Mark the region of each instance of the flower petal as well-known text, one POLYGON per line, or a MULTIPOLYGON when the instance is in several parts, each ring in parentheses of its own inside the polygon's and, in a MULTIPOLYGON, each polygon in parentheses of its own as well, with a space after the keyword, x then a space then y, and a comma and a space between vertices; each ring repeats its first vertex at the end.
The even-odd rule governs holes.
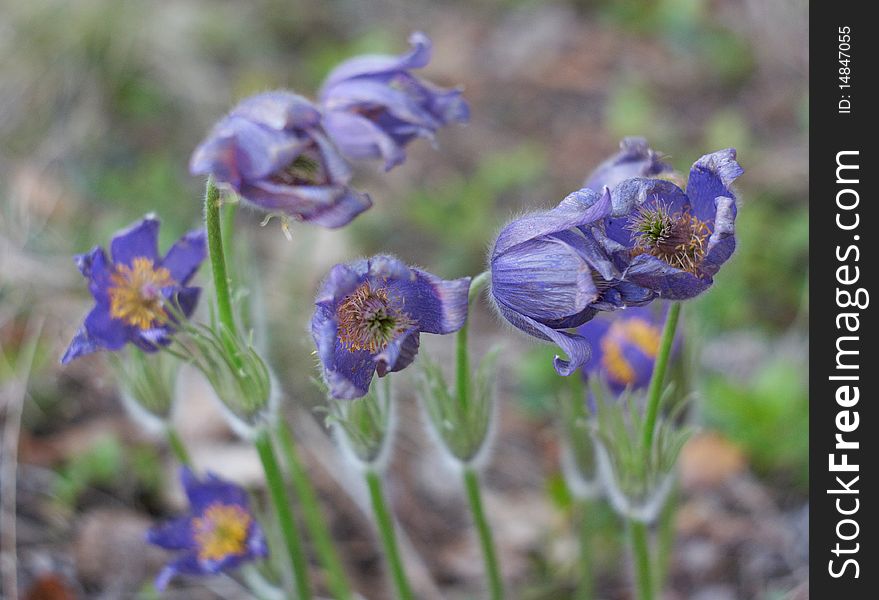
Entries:
POLYGON ((584 187, 597 191, 601 190, 605 187, 612 189, 624 180, 634 177, 652 177, 672 170, 671 166, 661 161, 659 154, 652 150, 645 139, 640 137, 627 137, 620 142, 620 151, 599 165, 587 178, 584 183, 584 187))
POLYGON ((402 147, 379 127, 371 121, 357 114, 340 111, 329 111, 325 117, 324 124, 327 133, 347 158, 354 160, 381 158, 385 161, 384 167, 386 171, 403 162, 405 158, 405 153, 402 147))
POLYGON ((491 263, 491 292, 499 302, 520 313, 542 322, 566 318, 582 311, 598 298, 599 294, 592 277, 592 270, 575 249, 558 239, 549 236, 530 240, 496 256, 491 263))
POLYGON ((319 110, 308 100, 304 97, 286 90, 274 90, 249 97, 242 101, 231 110, 229 116, 239 117, 255 123, 262 124, 277 130, 313 127, 319 124, 321 117, 319 110))
POLYGON ((376 366, 376 371, 381 378, 390 372, 400 371, 412 363, 417 355, 420 343, 420 336, 417 328, 413 327, 395 338, 380 352, 373 359, 376 366))
POLYGON ((662 298, 673 300, 682 300, 694 297, 706 290, 712 283, 712 277, 698 277, 688 272, 680 270, 653 256, 643 254, 635 257, 625 275, 626 279, 654 291, 662 298))
POLYGON ((582 189, 569 195, 555 208, 548 211, 530 214, 513 221, 502 230, 496 241, 492 254, 492 259, 519 244, 550 234, 591 223, 606 216, 611 206, 611 195, 606 191, 601 195, 591 190, 582 189))
POLYGON ((687 193, 693 206, 694 215, 702 221, 709 222, 715 217, 715 199, 722 196, 733 200, 732 207, 733 219, 735 215, 735 195, 731 189, 732 183, 744 172, 741 166, 736 162, 736 149, 729 148, 705 155, 695 162, 691 169, 687 186, 687 193))
POLYGON ((519 329, 537 338, 553 342, 559 346, 569 357, 567 361, 558 356, 553 359, 554 367, 558 374, 564 376, 571 375, 587 361, 591 353, 590 345, 586 339, 577 334, 552 329, 499 303, 498 308, 502 315, 513 325, 519 329))
POLYGON ((355 399, 366 395, 376 367, 371 354, 364 350, 351 351, 341 345, 338 339, 338 328, 335 316, 335 307, 330 308, 319 303, 311 322, 311 330, 322 368, 323 377, 333 398, 342 399, 355 399))
POLYGON ((189 553, 167 564, 156 578, 155 583, 157 590, 164 591, 169 583, 177 574, 194 575, 206 575, 211 573, 205 569, 199 562, 195 553, 189 553))
POLYGON ((151 528, 147 532, 146 538, 149 543, 170 550, 183 550, 190 549, 195 547, 195 542, 193 537, 192 518, 188 516, 171 520, 151 528))
POLYGON ((411 269, 412 278, 397 278, 389 282, 388 288, 403 301, 403 311, 416 320, 418 329, 422 332, 436 334, 447 334, 459 330, 467 319, 468 309, 469 277, 452 280, 445 280, 421 270, 411 269))
POLYGON ((159 259, 158 252, 158 241, 159 220, 152 216, 148 216, 130 227, 116 234, 111 241, 110 248, 113 263, 131 266, 134 259, 142 257, 157 263, 159 259))
POLYGON ((213 474, 209 473, 204 478, 198 478, 189 467, 180 467, 180 475, 182 483, 194 515, 199 515, 210 505, 218 502, 227 505, 235 505, 247 508, 249 504, 247 493, 243 488, 233 483, 224 480, 213 474))
POLYGON ((342 185, 312 186, 291 186, 263 180, 242 186, 240 193, 242 198, 269 212, 281 212, 301 220, 330 228, 336 228, 346 225, 358 215, 372 206, 372 202, 369 196, 342 185))
MULTIPOLYGON (((331 71, 324 84, 322 90, 328 89, 341 81, 352 78, 368 76, 375 77, 392 75, 396 72, 425 67, 429 63, 432 51, 432 45, 430 40, 424 33, 416 32, 410 36, 409 41, 411 48, 408 52, 399 56, 383 55, 369 55, 353 58, 342 63, 331 71)), ((321 91, 321 99, 325 92, 321 91)))
POLYGON ((206 257, 206 235, 204 229, 197 229, 187 233, 171 247, 160 264, 169 270, 172 278, 180 285, 187 284, 206 257))
POLYGON ((721 196, 716 199, 716 213, 714 231, 709 239, 707 252, 700 266, 700 270, 711 277, 718 272, 722 264, 730 258, 736 247, 735 230, 735 199, 721 196))

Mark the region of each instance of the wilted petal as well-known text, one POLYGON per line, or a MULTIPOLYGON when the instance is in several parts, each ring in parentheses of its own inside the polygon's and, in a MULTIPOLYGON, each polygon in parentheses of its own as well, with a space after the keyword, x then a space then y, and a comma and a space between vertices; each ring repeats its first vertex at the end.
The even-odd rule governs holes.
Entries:
POLYGON ((646 254, 642 254, 635 257, 625 275, 627 279, 641 286, 653 290, 662 298, 670 300, 682 300, 694 297, 707 289, 712 283, 711 277, 700 277, 676 268, 657 258, 646 254))
POLYGON ((709 239, 707 252, 701 264, 701 271, 710 276, 715 275, 723 264, 730 258, 736 247, 735 232, 735 199, 721 196, 716 199, 716 213, 714 231, 709 239))
POLYGON ((417 328, 413 327, 399 336, 388 344, 385 348, 374 357, 375 367, 378 375, 383 377, 389 372, 394 372, 399 371, 408 366, 412 363, 417 355, 420 343, 420 336, 417 328))
POLYGON ((733 200, 731 207, 733 219, 735 215, 735 196, 731 189, 732 183, 744 172, 741 166, 736 162, 736 149, 728 148, 701 157, 691 168, 687 188, 687 194, 690 199, 695 217, 705 222, 709 222, 714 218, 715 206, 715 199, 719 197, 725 197, 733 200))
POLYGON ((630 137, 623 139, 620 143, 620 151, 605 161, 585 180, 584 187, 598 191, 606 187, 612 189, 624 180, 634 177, 652 177, 672 170, 671 166, 661 161, 659 154, 652 150, 645 139, 640 137, 630 137))
POLYGON ((328 88, 343 80, 365 76, 376 77, 392 75, 396 72, 425 67, 429 62, 431 57, 432 45, 430 40, 424 33, 416 32, 411 35, 409 41, 411 47, 410 51, 399 56, 383 55, 366 55, 347 60, 332 70, 325 81, 323 90, 328 88))
POLYGON ((498 307, 502 315, 513 325, 526 333, 538 338, 555 343, 568 355, 569 360, 565 360, 558 356, 554 357, 554 368, 561 376, 568 376, 574 372, 588 360, 591 352, 588 341, 580 335, 563 331, 554 330, 526 316, 499 304, 498 307))

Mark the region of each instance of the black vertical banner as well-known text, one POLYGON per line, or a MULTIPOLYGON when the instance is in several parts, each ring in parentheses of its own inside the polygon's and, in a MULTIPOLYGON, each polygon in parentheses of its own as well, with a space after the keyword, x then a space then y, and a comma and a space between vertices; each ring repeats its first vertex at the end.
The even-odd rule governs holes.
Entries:
POLYGON ((879 411, 876 382, 879 378, 879 365, 868 350, 877 343, 873 306, 879 250, 875 205, 879 191, 875 114, 879 111, 876 72, 879 67, 879 31, 871 14, 872 2, 812 2, 810 8, 810 514, 810 597, 841 600, 879 598, 879 564, 876 560, 879 535, 876 526, 877 497, 879 493, 879 411))

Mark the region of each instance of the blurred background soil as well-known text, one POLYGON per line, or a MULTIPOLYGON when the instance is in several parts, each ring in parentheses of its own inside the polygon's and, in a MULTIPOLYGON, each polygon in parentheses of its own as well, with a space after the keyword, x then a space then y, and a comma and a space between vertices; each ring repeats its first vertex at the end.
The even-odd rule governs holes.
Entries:
MULTIPOLYGON (((261 227, 262 215, 241 210, 236 223, 236 258, 254 265, 244 283, 260 301, 256 334, 285 390, 285 402, 351 576, 368 599, 392 598, 360 478, 338 459, 323 424, 307 325, 315 286, 334 263, 385 250, 447 278, 479 273, 496 229, 517 213, 555 205, 628 135, 644 135, 682 172, 703 153, 734 145, 747 172, 739 181, 738 251, 709 292, 686 306, 687 359, 695 392, 692 414, 701 431, 684 448, 674 550, 665 598, 707 600, 807 598, 808 449, 807 346, 807 6, 804 0, 521 1, 189 0, 142 2, 131 0, 6 0, 0 6, 0 413, 2 420, 3 561, 15 569, 24 599, 153 598, 150 582, 168 556, 142 541, 146 527, 185 508, 172 459, 162 440, 151 438, 124 415, 106 358, 97 354, 61 369, 57 360, 89 307, 88 291, 69 256, 106 242, 115 230, 152 211, 163 219, 163 247, 200 220, 202 181, 187 175, 187 157, 215 119, 247 94, 283 86, 313 97, 324 75, 336 62, 360 52, 403 52, 409 32, 422 29, 435 41, 434 59, 424 73, 441 85, 462 84, 473 111, 470 126, 441 131, 437 150, 423 141, 410 145, 408 162, 387 175, 371 165, 358 171, 354 184, 372 195, 376 206, 342 231, 294 225, 288 241, 275 220, 261 227)), ((550 365, 554 351, 509 331, 483 304, 473 314, 474 355, 501 347, 500 425, 487 475, 487 505, 512 599, 569 599, 576 583, 576 510, 560 473, 558 435, 552 419, 553 398, 561 384, 550 365)), ((387 484, 419 598, 482 598, 481 561, 460 487, 426 437, 411 369, 396 378, 402 421, 387 484)), ((203 380, 190 371, 182 377, 176 421, 199 465, 259 491, 262 478, 254 451, 231 436, 203 380)), ((626 551, 619 522, 608 507, 594 509, 596 574, 600 599, 628 599, 626 551)), ((233 579, 181 580, 163 598, 247 598, 247 592, 233 579)), ((423 352, 448 364, 452 340, 425 339, 423 352)))

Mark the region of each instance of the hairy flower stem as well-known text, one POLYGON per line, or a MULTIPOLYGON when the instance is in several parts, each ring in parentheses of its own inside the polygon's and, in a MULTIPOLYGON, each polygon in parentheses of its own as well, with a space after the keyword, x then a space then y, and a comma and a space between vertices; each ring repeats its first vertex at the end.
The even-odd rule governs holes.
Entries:
POLYGON ((283 419, 279 419, 277 428, 282 452, 286 460, 287 470, 293 485, 301 507, 305 523, 318 555, 327 572, 327 582, 334 598, 341 600, 351 600, 353 594, 340 559, 337 553, 329 530, 319 505, 318 497, 299 454, 293 434, 287 422, 283 419))
POLYGON ((464 467, 463 472, 463 478, 469 504, 479 538, 490 588, 490 599, 495 600, 500 600, 504 597, 503 584, 491 529, 484 512, 478 473, 472 467, 464 467))
POLYGON ((413 600, 414 596, 409 582, 405 572, 395 533, 394 522, 385 500, 381 478, 378 472, 370 468, 365 471, 365 478, 368 487, 374 514, 385 553, 386 559, 390 568, 398 600, 413 600))
MULTIPOLYGON (((657 420, 662 396, 663 385, 681 309, 681 302, 673 302, 669 310, 662 335, 656 361, 647 392, 647 402, 641 439, 642 464, 644 469, 649 469, 657 420)), ((654 583, 652 573, 648 529, 647 523, 629 519, 629 529, 635 569, 636 585, 639 600, 652 600, 654 596, 654 583)))
MULTIPOLYGON (((468 338, 469 316, 458 332, 456 338, 456 385, 457 399, 463 412, 469 407, 470 389, 470 367, 468 351, 468 338)), ((489 279, 490 273, 486 271, 473 278, 470 285, 468 296, 468 307, 471 306, 489 279)))
POLYGON ((592 556, 592 545, 594 524, 591 514, 595 507, 595 502, 588 500, 579 501, 579 560, 578 564, 579 576, 575 598, 577 600, 592 600, 594 596, 594 588, 592 556))
POLYGON ((669 360, 681 309, 681 302, 672 302, 666 320, 654 368, 649 385, 647 395, 647 402, 642 436, 641 449, 644 465, 648 465, 652 452, 653 441, 663 388, 664 379, 669 360))
POLYGON ((208 245, 218 309, 218 316, 221 323, 232 333, 236 332, 235 323, 231 300, 229 277, 227 273, 223 242, 223 236, 220 210, 221 204, 220 193, 212 177, 208 177, 206 187, 204 211, 208 245))
POLYGON ((653 583, 651 573, 651 561, 650 556, 647 524, 639 521, 629 520, 629 526, 635 573, 635 580, 638 600, 653 600, 653 583))
POLYGON ((289 495, 285 486, 283 477, 273 449, 269 430, 263 429, 257 436, 254 443, 263 467, 269 492, 279 523, 286 548, 292 565, 298 600, 309 600, 311 595, 306 558, 301 543, 301 536, 293 516, 289 495))
POLYGON ((174 455, 181 464, 188 467, 193 467, 191 458, 182 440, 176 430, 172 425, 168 424, 165 431, 168 444, 174 455))

